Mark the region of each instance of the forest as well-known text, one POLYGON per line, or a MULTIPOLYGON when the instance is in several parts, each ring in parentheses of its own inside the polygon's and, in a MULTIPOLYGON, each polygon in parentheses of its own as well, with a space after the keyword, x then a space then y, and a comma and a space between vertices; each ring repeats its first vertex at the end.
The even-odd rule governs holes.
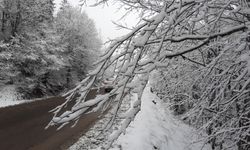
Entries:
MULTIPOLYGON (((115 1, 109 0, 80 0, 81 7, 91 2, 93 7, 101 6, 106 7, 115 3, 124 11, 123 19, 132 14, 138 14, 138 23, 133 28, 123 24, 115 23, 121 28, 128 30, 127 34, 106 42, 109 46, 101 52, 102 42, 98 35, 93 22, 84 12, 69 5, 68 0, 63 0, 59 11, 54 15, 54 5, 52 0, 2 0, 1 4, 0 47, 0 80, 2 85, 12 84, 16 85, 23 98, 33 98, 61 94, 67 100, 52 110, 53 117, 47 127, 58 126, 58 130, 69 124, 76 125, 82 115, 98 112, 101 110, 102 114, 109 112, 102 124, 102 128, 95 132, 105 135, 96 145, 100 146, 104 149, 111 149, 119 137, 123 135, 133 122, 138 114, 142 111, 142 105, 145 101, 144 91, 153 93, 165 103, 173 115, 187 125, 199 131, 199 142, 210 146, 212 150, 250 150, 250 4, 250 0, 119 0, 115 1), (112 88, 110 92, 86 101, 87 96, 94 87, 100 87, 107 78, 111 81, 112 88), (150 82, 150 90, 147 88, 150 82)), ((156 106, 158 101, 151 100, 156 106)), ((159 149, 154 144, 153 149, 159 149)))
POLYGON ((0 32, 1 47, 0 54, 0 86, 12 85, 14 84, 17 90, 21 95, 21 99, 27 99, 38 98, 46 96, 57 95, 68 90, 85 77, 86 73, 91 67, 93 60, 97 57, 101 47, 101 39, 99 38, 93 22, 84 12, 81 12, 80 8, 75 8, 68 3, 67 0, 63 1, 58 12, 54 11, 55 5, 53 0, 2 0, 0 4, 1 8, 0 17, 1 15, 0 32))

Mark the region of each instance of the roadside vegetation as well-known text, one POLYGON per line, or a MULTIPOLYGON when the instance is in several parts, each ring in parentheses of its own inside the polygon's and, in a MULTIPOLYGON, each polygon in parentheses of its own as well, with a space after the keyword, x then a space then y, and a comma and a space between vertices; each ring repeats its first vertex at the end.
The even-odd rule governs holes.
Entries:
POLYGON ((97 57, 101 47, 101 41, 95 28, 93 21, 83 12, 78 8, 72 7, 66 0, 62 1, 59 12, 54 12, 54 3, 50 0, 0 0, 0 14, 1 18, 0 27, 0 89, 9 85, 14 85, 18 93, 22 96, 20 99, 31 99, 46 96, 57 95, 73 87, 86 76, 87 71, 92 67, 93 60, 97 57))
MULTIPOLYGON (((117 120, 123 120, 120 128, 116 129, 104 146, 104 148, 109 149, 114 141, 122 134, 134 119, 137 113, 141 110, 142 94, 149 79, 149 74, 154 72, 155 78, 155 84, 152 90, 158 94, 163 100, 171 102, 171 108, 176 115, 181 115, 185 122, 195 127, 204 133, 202 136, 204 143, 210 144, 213 149, 230 149, 245 150, 250 148, 250 78, 249 74, 250 70, 249 35, 250 11, 249 7, 250 3, 248 0, 159 0, 155 1, 141 0, 120 0, 114 2, 126 10, 125 15, 131 13, 139 13, 140 18, 137 26, 131 28, 121 25, 119 25, 131 31, 128 34, 113 40, 103 56, 99 59, 94 70, 74 89, 65 94, 68 98, 68 102, 74 100, 74 95, 78 94, 82 95, 76 101, 72 109, 60 115, 58 115, 67 103, 60 106, 55 110, 55 116, 50 125, 59 124, 63 126, 70 122, 76 122, 81 114, 89 113, 89 110, 95 111, 99 108, 111 108, 107 106, 112 106, 112 113, 104 131, 108 131, 117 120), (89 101, 84 100, 96 80, 99 80, 109 68, 113 68, 115 76, 113 84, 114 88, 110 93, 89 101), (137 93, 138 98, 125 115, 119 114, 125 98, 128 93, 137 93), (88 109, 93 107, 96 109, 88 109)), ((104 5, 112 3, 112 1, 106 0, 96 0, 94 5, 104 5)), ((82 0, 85 3, 91 2, 87 0, 82 0)))

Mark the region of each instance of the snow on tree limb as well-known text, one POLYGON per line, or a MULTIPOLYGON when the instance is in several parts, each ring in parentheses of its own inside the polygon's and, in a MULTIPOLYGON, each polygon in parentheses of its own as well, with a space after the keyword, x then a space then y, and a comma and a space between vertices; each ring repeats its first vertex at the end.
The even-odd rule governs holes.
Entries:
MULTIPOLYGON (((230 74, 234 67, 241 63, 235 63, 222 73, 214 67, 220 62, 229 61, 224 57, 229 51, 233 51, 230 46, 238 47, 240 48, 239 44, 246 39, 245 35, 249 34, 249 21, 246 17, 241 15, 239 11, 231 12, 234 6, 241 5, 235 0, 220 0, 216 1, 198 0, 184 0, 180 1, 170 0, 162 1, 158 2, 126 0, 118 0, 132 9, 138 9, 146 14, 142 16, 151 16, 146 18, 142 18, 143 23, 139 25, 126 35, 112 41, 111 44, 96 64, 96 69, 89 73, 87 78, 84 80, 74 89, 64 95, 68 97, 66 102, 58 107, 54 110, 55 116, 50 125, 67 123, 72 120, 77 121, 78 115, 91 112, 96 111, 100 108, 104 108, 105 105, 111 106, 106 108, 111 108, 113 115, 108 122, 106 128, 110 129, 114 122, 118 117, 118 113, 122 104, 124 97, 134 91, 138 94, 138 100, 125 118, 121 128, 114 134, 107 143, 106 149, 112 146, 112 144, 126 128, 140 110, 141 94, 143 91, 143 85, 137 88, 137 79, 143 78, 151 72, 162 67, 168 68, 172 58, 184 58, 184 60, 204 66, 203 69, 207 69, 202 77, 210 76, 211 80, 206 80, 208 83, 220 77, 223 83, 218 82, 211 84, 203 85, 205 90, 199 97, 204 100, 199 103, 199 111, 194 111, 202 117, 206 111, 216 113, 214 104, 208 107, 205 107, 209 97, 212 97, 211 92, 219 94, 212 99, 219 101, 228 87, 227 86, 233 77, 230 76, 223 78, 225 74, 230 74), (103 78, 103 74, 111 67, 114 67, 115 79, 113 82, 113 90, 109 93, 102 96, 97 96, 95 100, 85 100, 91 89, 97 81, 103 78), (70 101, 74 101, 75 105, 64 114, 59 115, 61 111, 65 108, 70 101), (215 91, 213 88, 216 84, 217 85, 225 88, 215 91), (203 53, 209 51, 206 62, 203 53), (220 72, 217 76, 211 76, 211 72, 220 72), (238 16, 239 21, 232 19, 234 16, 238 16), (212 58, 211 53, 215 54, 212 58)), ((240 92, 244 93, 249 83, 241 87, 240 92)), ((97 0, 95 4, 100 4, 109 1, 97 0)), ((237 80, 245 77, 246 74, 239 76, 237 80)), ((240 93, 234 100, 242 96, 240 93)), ((217 115, 210 120, 216 120, 217 115)), ((227 103, 232 103, 232 99, 227 103)), ((221 113, 230 108, 226 108, 221 113)), ((146 80, 139 83, 147 82, 146 80)), ((181 95, 189 95, 185 93, 181 95)))

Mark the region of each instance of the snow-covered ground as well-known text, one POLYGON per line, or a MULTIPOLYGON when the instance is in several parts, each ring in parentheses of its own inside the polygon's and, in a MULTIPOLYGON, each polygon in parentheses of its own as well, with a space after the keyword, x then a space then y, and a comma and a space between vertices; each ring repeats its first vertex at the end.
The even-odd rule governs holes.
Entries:
MULTIPOLYGON (((121 135, 118 140, 114 144, 114 148, 110 148, 113 150, 169 150, 210 150, 209 146, 203 147, 202 143, 193 142, 197 140, 198 134, 196 130, 183 123, 173 116, 168 108, 168 104, 165 103, 154 94, 150 92, 150 87, 149 83, 143 93, 142 102, 142 108, 134 120, 127 129, 125 135, 121 135)), ((94 140, 94 130, 99 129, 94 127, 91 132, 85 135, 75 144, 70 147, 69 150, 77 150, 94 149, 89 145, 94 144, 98 145, 100 144, 98 140, 94 140)), ((102 120, 99 124, 103 123, 102 120)), ((102 149, 100 148, 93 148, 96 149, 102 149)), ((133 97, 136 98, 136 96, 133 97)))
POLYGON ((3 107, 11 106, 20 104, 25 103, 29 103, 35 101, 42 100, 48 98, 52 97, 51 96, 47 96, 40 98, 38 98, 30 100, 26 100, 22 99, 22 97, 16 90, 16 89, 15 85, 8 85, 4 86, 4 87, 0 89, 0 108, 3 107))
POLYGON ((16 89, 14 85, 9 85, 4 87, 0 90, 0 107, 4 107, 8 106, 15 105, 22 103, 26 102, 24 101, 18 100, 20 99, 20 95, 16 92, 16 89))

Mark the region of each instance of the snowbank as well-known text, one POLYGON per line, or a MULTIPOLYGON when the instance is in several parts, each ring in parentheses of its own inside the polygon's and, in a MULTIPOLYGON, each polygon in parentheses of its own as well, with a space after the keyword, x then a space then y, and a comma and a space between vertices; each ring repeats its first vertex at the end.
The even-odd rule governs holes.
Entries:
MULTIPOLYGON (((198 143, 192 144, 191 143, 196 140, 197 135, 195 130, 187 125, 178 120, 173 116, 168 108, 168 105, 165 103, 154 94, 150 92, 150 87, 148 84, 143 94, 142 101, 142 109, 139 113, 126 131, 125 135, 120 136, 116 143, 117 147, 111 150, 120 150, 118 149, 127 150, 150 150, 154 149, 161 150, 201 150, 203 145, 198 143)), ((205 149, 208 150, 207 146, 205 149)))
MULTIPOLYGON (((203 148, 203 150, 210 150, 207 145, 204 149, 202 143, 198 143, 192 144, 192 142, 197 140, 198 134, 195 130, 177 119, 173 116, 168 108, 168 104, 165 103, 154 94, 150 92, 150 87, 149 83, 143 93, 142 102, 142 106, 141 110, 138 114, 135 119, 130 125, 127 129, 125 135, 121 135, 118 139, 114 144, 114 148, 111 148, 111 150, 168 150, 200 150, 203 148)), ((106 121, 100 120, 88 133, 79 139, 79 141, 70 147, 69 150, 77 150, 102 149, 100 148, 96 148, 101 146, 101 141, 106 139, 95 139, 96 132, 101 129, 101 125, 106 121)), ((131 103, 135 102, 136 95, 134 95, 131 103)))
POLYGON ((35 101, 42 100, 52 97, 50 96, 39 98, 34 99, 30 100, 23 100, 20 94, 16 91, 16 87, 13 85, 9 85, 7 86, 6 86, 1 89, 0 90, 0 108, 10 106, 16 105, 24 103, 29 103, 35 101))
POLYGON ((0 90, 0 107, 5 107, 13 105, 15 105, 27 102, 28 101, 22 100, 20 100, 21 97, 16 90, 15 86, 13 85, 9 85, 4 87, 0 90))

